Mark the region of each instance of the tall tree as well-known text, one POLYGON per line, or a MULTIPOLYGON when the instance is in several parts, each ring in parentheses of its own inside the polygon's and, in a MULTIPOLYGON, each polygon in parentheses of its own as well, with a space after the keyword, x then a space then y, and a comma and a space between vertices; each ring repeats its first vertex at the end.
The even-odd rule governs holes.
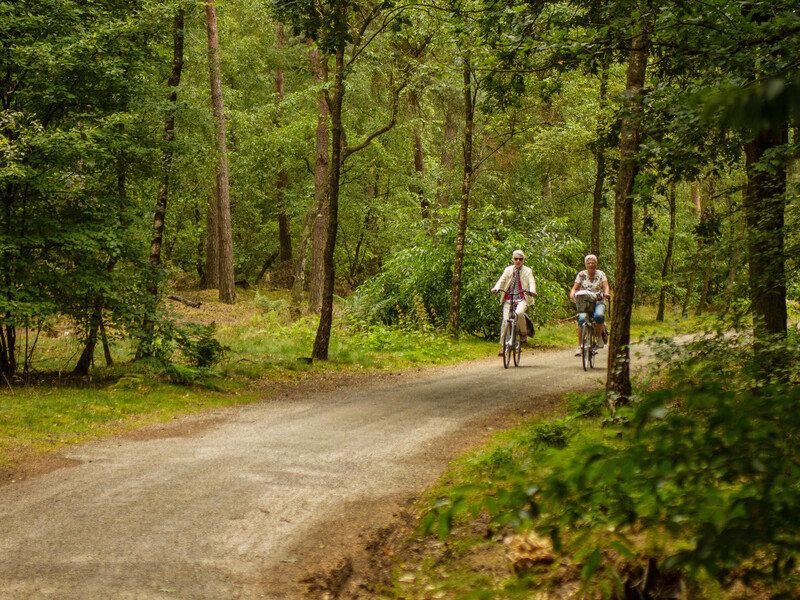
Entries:
POLYGON ((391 89, 391 117, 387 124, 372 132, 360 143, 352 147, 347 145, 342 114, 348 71, 370 43, 382 33, 388 30, 402 12, 403 7, 397 7, 383 14, 383 4, 366 1, 362 4, 348 2, 344 0, 307 0, 303 2, 277 0, 275 5, 281 18, 316 42, 321 51, 331 57, 333 66, 332 81, 326 95, 330 118, 331 145, 327 184, 328 208, 325 247, 323 260, 324 280, 319 324, 312 351, 312 359, 327 360, 333 319, 333 308, 335 273, 334 253, 338 229, 340 182, 342 167, 348 157, 365 148, 377 137, 392 129, 397 121, 398 102, 401 91, 407 85, 408 69, 391 89), (352 43, 349 59, 345 54, 352 43))
MULTIPOLYGON (((313 245, 314 248, 324 248, 324 228, 317 241, 317 223, 324 223, 327 192, 329 129, 328 117, 329 113, 324 88, 317 93, 317 122, 315 142, 314 183, 314 196, 305 216, 295 266, 295 273, 292 290, 293 305, 297 311, 301 305, 306 279, 306 271, 309 248, 313 245)), ((319 49, 309 40, 309 61, 315 86, 322 87, 327 80, 327 65, 322 62, 319 49)), ((321 290, 321 285, 314 284, 309 294, 309 310, 318 314, 321 307, 321 294, 316 293, 317 289, 321 290)), ((319 259, 311 262, 321 262, 321 252, 319 259)), ((312 276, 312 282, 316 279, 312 276)))
MULTIPOLYGON (((151 299, 144 321, 145 336, 149 338, 154 326, 154 319, 152 313, 160 300, 159 281, 162 275, 162 249, 166 216, 170 187, 171 170, 174 151, 172 145, 175 139, 175 107, 177 103, 177 89, 180 83, 184 60, 184 9, 179 7, 173 20, 173 53, 172 66, 167 85, 170 90, 167 95, 169 106, 165 118, 163 134, 165 145, 162 155, 162 160, 164 172, 157 192, 156 207, 153 219, 153 231, 151 241, 149 259, 153 269, 148 289, 151 299)), ((142 345, 151 346, 152 340, 144 340, 142 345)), ((150 353, 146 349, 140 348, 139 353, 150 353)))
POLYGON ((205 7, 207 28, 209 77, 213 112, 215 120, 215 133, 217 168, 215 195, 217 226, 219 277, 219 301, 231 304, 235 302, 236 296, 234 281, 233 244, 231 221, 226 121, 222 88, 218 30, 215 0, 206 0, 205 7))
POLYGON ((606 390, 612 406, 629 401, 631 393, 630 366, 630 327, 635 287, 635 267, 633 221, 633 191, 638 169, 643 89, 646 75, 649 47, 649 25, 646 20, 650 16, 645 14, 640 16, 633 34, 629 61, 627 69, 625 110, 621 125, 619 172, 615 189, 615 223, 616 253, 614 301, 612 307, 612 324, 609 339, 606 390))
POLYGON ((473 74, 469 50, 462 55, 462 67, 464 110, 463 159, 463 170, 457 231, 451 286, 451 299, 448 326, 450 333, 457 338, 459 334, 460 299, 462 283, 461 279, 464 255, 470 195, 474 179, 473 148, 474 121, 475 111, 475 95, 477 91, 477 86, 473 86, 473 74))

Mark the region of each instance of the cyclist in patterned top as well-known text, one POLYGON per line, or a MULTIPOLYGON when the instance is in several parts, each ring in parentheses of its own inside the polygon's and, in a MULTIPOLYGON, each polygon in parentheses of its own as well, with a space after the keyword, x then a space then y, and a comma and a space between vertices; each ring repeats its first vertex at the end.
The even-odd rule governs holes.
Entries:
POLYGON ((501 349, 498 355, 503 356, 502 346, 509 312, 511 308, 512 297, 509 292, 517 294, 522 294, 516 308, 517 320, 520 330, 520 343, 524 344, 527 340, 527 324, 523 316, 528 306, 527 296, 536 296, 536 286, 534 277, 530 268, 523 264, 526 255, 520 250, 514 250, 512 254, 513 264, 505 268, 503 273, 491 290, 492 294, 501 290, 505 291, 503 299, 503 320, 500 339, 501 349))
MULTIPOLYGON (((588 290, 594 292, 602 292, 603 297, 596 302, 594 312, 594 317, 596 328, 597 349, 603 348, 604 344, 602 335, 605 319, 606 299, 610 298, 610 288, 606 274, 601 270, 597 270, 597 257, 593 254, 589 254, 584 258, 586 269, 578 273, 569 295, 571 301, 575 301, 575 294, 581 290, 588 290)), ((581 356, 581 329, 586 319, 586 313, 578 313, 578 349, 574 356, 581 356)))

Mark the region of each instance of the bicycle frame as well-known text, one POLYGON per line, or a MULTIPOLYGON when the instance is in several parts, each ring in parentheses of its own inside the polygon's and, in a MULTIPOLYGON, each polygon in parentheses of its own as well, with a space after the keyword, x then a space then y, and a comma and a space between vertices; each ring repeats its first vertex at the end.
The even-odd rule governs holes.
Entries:
POLYGON ((586 318, 581 328, 581 337, 580 344, 582 365, 585 372, 590 368, 594 368, 594 358, 597 353, 596 328, 596 323, 594 317, 594 310, 596 303, 599 299, 598 295, 593 295, 594 301, 589 309, 586 313, 586 318))
POLYGON ((504 292, 511 296, 508 317, 505 321, 505 329, 504 338, 502 342, 503 360, 504 368, 508 368, 513 358, 514 366, 518 366, 520 361, 521 353, 521 344, 519 340, 520 334, 516 311, 517 306, 522 300, 524 294, 529 292, 526 289, 521 292, 504 292))

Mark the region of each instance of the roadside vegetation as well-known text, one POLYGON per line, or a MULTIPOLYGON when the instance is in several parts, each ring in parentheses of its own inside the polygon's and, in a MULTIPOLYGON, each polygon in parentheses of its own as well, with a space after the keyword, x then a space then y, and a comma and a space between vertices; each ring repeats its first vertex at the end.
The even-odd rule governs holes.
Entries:
MULTIPOLYGON (((92 375, 77 375, 67 370, 82 343, 65 324, 38 339, 37 360, 27 383, 21 380, 5 382, 0 392, 0 466, 29 453, 47 453, 71 443, 85 441, 217 407, 259 401, 288 386, 311 385, 326 378, 425 367, 493 356, 496 350, 496 340, 464 335, 456 340, 418 315, 405 317, 393 325, 371 324, 344 315, 336 322, 329 361, 312 361, 309 356, 317 325, 316 316, 294 316, 285 290, 240 291, 238 303, 234 306, 218 302, 211 291, 182 292, 201 303, 197 309, 173 302, 168 306, 175 324, 161 336, 157 355, 135 361, 135 347, 113 344, 112 364, 106 366, 101 349, 97 350, 92 375)), ((568 319, 538 328, 532 343, 533 352, 574 344, 574 322, 568 319)), ((676 324, 654 322, 651 308, 643 306, 634 324, 637 335, 676 331, 676 324)))
MULTIPOLYGON (((563 416, 548 420, 530 420, 509 431, 499 432, 488 445, 462 458, 418 507, 419 531, 395 548, 393 577, 379 585, 381 598, 405 600, 487 598, 495 599, 620 598, 701 598, 709 600, 797 598, 800 580, 797 558, 800 553, 800 451, 798 447, 800 385, 800 363, 792 360, 787 370, 763 382, 752 360, 752 331, 723 329, 697 334, 679 344, 672 339, 652 336, 648 340, 657 358, 651 369, 636 380, 633 402, 610 413, 604 392, 568 396, 563 416)), ((793 331, 786 340, 774 341, 773 351, 795 357, 800 349, 800 335, 793 331)))

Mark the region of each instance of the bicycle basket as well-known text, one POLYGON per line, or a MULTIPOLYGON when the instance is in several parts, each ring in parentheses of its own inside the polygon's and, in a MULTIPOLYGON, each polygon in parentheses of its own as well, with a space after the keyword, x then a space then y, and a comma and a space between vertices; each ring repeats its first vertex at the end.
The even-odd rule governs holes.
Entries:
POLYGON ((577 293, 575 296, 576 308, 577 306, 577 312, 582 313, 589 313, 594 311, 596 300, 593 294, 585 293, 587 294, 577 293))

